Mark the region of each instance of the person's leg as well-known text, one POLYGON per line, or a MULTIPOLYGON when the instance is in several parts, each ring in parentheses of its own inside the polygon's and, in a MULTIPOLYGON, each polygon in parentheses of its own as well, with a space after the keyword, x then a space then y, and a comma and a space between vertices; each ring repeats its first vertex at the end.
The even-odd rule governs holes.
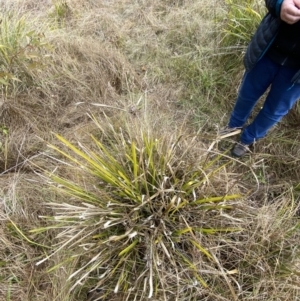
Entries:
POLYGON ((272 61, 266 57, 263 57, 255 66, 250 72, 246 72, 243 79, 236 102, 229 121, 228 125, 230 128, 241 127, 245 124, 254 106, 258 100, 264 93, 270 85, 274 79, 277 73, 280 66, 272 61))
POLYGON ((287 114, 294 104, 300 97, 300 84, 292 84, 291 80, 297 71, 297 70, 281 66, 279 71, 276 76, 270 90, 263 107, 250 125, 245 128, 241 136, 241 142, 245 144, 251 144, 256 140, 264 137, 267 133, 270 128, 274 126, 277 122, 281 120, 283 116, 287 114))

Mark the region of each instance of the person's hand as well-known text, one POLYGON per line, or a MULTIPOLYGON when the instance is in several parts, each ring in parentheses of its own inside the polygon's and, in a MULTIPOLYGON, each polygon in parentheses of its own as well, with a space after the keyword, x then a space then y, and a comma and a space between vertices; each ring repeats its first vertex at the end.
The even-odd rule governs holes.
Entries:
POLYGON ((300 0, 284 0, 281 7, 280 18, 285 22, 289 24, 293 24, 299 21, 300 19, 300 0))

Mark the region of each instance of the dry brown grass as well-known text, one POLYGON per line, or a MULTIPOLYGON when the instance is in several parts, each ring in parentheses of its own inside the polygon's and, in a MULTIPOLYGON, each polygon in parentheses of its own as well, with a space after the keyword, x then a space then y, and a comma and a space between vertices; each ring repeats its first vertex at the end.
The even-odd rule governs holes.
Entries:
MULTIPOLYGON (((50 274, 49 269, 68 257, 68 251, 39 266, 34 264, 45 256, 46 248, 38 245, 52 246, 57 242, 55 230, 42 235, 31 234, 28 230, 45 226, 49 223, 40 217, 54 213, 44 205, 48 202, 67 202, 71 200, 49 188, 44 171, 57 172, 74 180, 81 177, 71 169, 50 159, 56 154, 48 148, 48 143, 57 144, 52 132, 61 134, 70 140, 88 142, 90 133, 98 133, 88 114, 94 115, 105 128, 108 120, 117 128, 128 128, 133 135, 142 128, 162 137, 185 131, 184 142, 188 144, 198 131, 198 143, 189 155, 196 163, 213 142, 215 129, 226 119, 241 76, 228 79, 220 61, 212 60, 218 51, 219 28, 214 19, 216 15, 221 21, 225 6, 217 1, 197 0, 166 1, 120 0, 98 1, 46 1, 0 1, 2 11, 15 11, 17 16, 25 15, 30 27, 42 30, 45 38, 51 47, 41 50, 45 57, 45 67, 30 73, 34 81, 19 93, 6 94, 3 88, 0 103, 0 301, 27 301, 84 301, 87 291, 95 284, 92 280, 70 292, 71 283, 67 278, 80 266, 80 262, 65 263, 50 274)), ((298 132, 290 127, 300 113, 296 109, 266 139, 256 146, 252 157, 242 162, 233 161, 227 169, 215 178, 215 184, 206 187, 206 192, 217 195, 231 189, 246 196, 243 201, 234 203, 234 211, 215 217, 216 225, 224 219, 244 229, 241 233, 216 237, 211 243, 216 257, 224 269, 232 274, 215 273, 216 269, 211 270, 210 284, 213 289, 205 289, 192 283, 182 283, 179 276, 165 270, 164 282, 168 288, 159 300, 169 300, 173 295, 167 291, 177 292, 178 301, 207 300, 246 300, 253 301, 300 300, 299 228, 299 189, 294 189, 300 181, 298 132)), ((204 270, 209 269, 194 252, 191 256, 204 270)), ((114 299, 126 300, 121 295, 114 299)))

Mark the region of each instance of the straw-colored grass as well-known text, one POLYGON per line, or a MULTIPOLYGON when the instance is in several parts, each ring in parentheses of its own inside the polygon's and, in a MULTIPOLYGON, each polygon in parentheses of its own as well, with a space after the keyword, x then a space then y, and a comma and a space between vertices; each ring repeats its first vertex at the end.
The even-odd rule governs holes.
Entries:
POLYGON ((241 160, 232 159, 226 152, 234 141, 230 138, 219 141, 216 130, 226 123, 239 86, 243 69, 240 57, 264 11, 262 1, 234 1, 183 0, 169 1, 119 0, 97 1, 70 0, 16 1, 1 1, 0 53, 0 300, 9 301, 72 301, 121 300, 233 301, 238 300, 300 300, 299 219, 300 182, 299 163, 298 105, 261 141, 256 144, 251 155, 241 160), (108 222, 113 220, 123 222, 109 227, 108 222))

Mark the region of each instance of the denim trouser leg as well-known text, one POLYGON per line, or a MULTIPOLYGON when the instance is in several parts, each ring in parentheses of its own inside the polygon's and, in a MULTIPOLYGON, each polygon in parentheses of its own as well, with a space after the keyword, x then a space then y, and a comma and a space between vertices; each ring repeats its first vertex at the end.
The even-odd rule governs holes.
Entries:
POLYGON ((274 78, 274 72, 272 64, 269 64, 269 60, 265 60, 265 57, 259 61, 251 71, 245 73, 243 79, 238 95, 229 123, 229 127, 242 127, 246 122, 253 108, 259 99, 264 93, 270 85, 274 78))
POLYGON ((271 84, 271 88, 263 107, 250 125, 245 128, 241 136, 241 143, 250 144, 256 140, 265 136, 269 129, 279 121, 280 121, 283 116, 287 114, 290 109, 300 96, 300 85, 298 84, 292 85, 291 80, 297 71, 297 69, 288 68, 275 63, 266 57, 263 57, 252 70, 245 74, 244 78, 229 124, 230 127, 243 126, 257 101, 271 84))

